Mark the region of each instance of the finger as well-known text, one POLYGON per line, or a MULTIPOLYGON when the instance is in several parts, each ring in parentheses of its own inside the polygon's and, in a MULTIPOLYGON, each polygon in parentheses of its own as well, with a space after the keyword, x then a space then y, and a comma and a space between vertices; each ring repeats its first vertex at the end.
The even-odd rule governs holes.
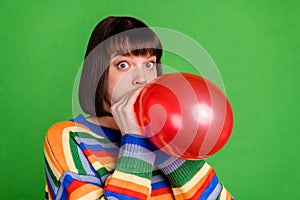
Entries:
POLYGON ((136 101, 141 92, 141 91, 143 88, 144 87, 140 87, 135 90, 131 92, 129 100, 128 100, 130 105, 134 105, 134 104, 136 101))

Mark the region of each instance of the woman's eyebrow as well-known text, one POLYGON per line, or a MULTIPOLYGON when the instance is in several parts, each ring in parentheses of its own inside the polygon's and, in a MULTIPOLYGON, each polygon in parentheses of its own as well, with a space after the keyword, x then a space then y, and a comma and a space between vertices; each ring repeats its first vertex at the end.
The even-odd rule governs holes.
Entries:
POLYGON ((117 55, 113 57, 112 56, 111 63, 116 61, 117 60, 127 59, 130 57, 128 56, 121 55, 117 55))

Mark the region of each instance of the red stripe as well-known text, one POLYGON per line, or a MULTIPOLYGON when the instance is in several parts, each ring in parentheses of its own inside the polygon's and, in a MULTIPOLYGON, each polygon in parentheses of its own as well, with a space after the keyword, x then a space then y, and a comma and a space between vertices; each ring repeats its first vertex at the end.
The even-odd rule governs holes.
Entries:
POLYGON ((153 190, 152 189, 151 196, 155 196, 165 194, 171 193, 171 192, 170 188, 166 187, 165 188, 161 188, 153 190))
POLYGON ((86 184, 85 182, 77 180, 73 180, 69 186, 68 186, 67 190, 68 194, 71 194, 73 191, 86 184))
POLYGON ((83 153, 87 156, 93 155, 92 154, 89 149, 84 149, 83 153))
POLYGON ((115 193, 117 194, 121 194, 127 196, 140 199, 146 199, 147 197, 148 196, 143 193, 137 192, 136 191, 125 188, 120 187, 111 185, 107 185, 105 189, 115 193))
POLYGON ((190 197, 191 200, 196 199, 198 199, 206 188, 207 188, 211 181, 216 175, 213 169, 211 172, 204 183, 194 195, 191 199, 190 197))

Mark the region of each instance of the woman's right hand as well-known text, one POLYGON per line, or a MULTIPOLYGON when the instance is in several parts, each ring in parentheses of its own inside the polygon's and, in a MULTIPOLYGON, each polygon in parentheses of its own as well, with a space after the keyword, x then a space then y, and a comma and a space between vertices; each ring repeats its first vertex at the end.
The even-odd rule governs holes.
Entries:
POLYGON ((111 112, 115 121, 119 128, 122 134, 123 135, 127 133, 141 135, 141 136, 145 136, 145 134, 142 129, 138 124, 137 118, 134 109, 134 104, 136 100, 142 89, 142 87, 139 88, 135 90, 132 90, 128 92, 118 101, 111 106, 111 112))

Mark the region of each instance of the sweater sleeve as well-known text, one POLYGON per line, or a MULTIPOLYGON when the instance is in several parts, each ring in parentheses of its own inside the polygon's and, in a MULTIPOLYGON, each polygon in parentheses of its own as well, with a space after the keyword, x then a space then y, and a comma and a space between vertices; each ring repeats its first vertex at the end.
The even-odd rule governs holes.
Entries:
POLYGON ((105 186, 105 197, 109 199, 111 197, 115 197, 112 199, 149 199, 151 194, 151 182, 153 165, 155 160, 155 155, 153 152, 153 148, 154 148, 147 138, 132 134, 126 134, 122 136, 121 145, 118 157, 118 160, 115 171, 113 173, 108 179, 105 186))
POLYGON ((101 181, 98 173, 94 169, 92 165, 84 154, 82 150, 70 135, 70 131, 86 131, 82 128, 72 122, 61 122, 52 126, 48 131, 45 138, 44 149, 46 180, 46 199, 58 199, 63 200, 68 199, 72 200, 79 199, 100 199, 104 192, 103 189, 104 185, 101 181))
POLYGON ((173 157, 161 151, 157 151, 156 156, 156 164, 161 171, 165 174, 170 181, 175 198, 180 200, 189 199, 234 199, 224 186, 220 183, 213 168, 203 160, 186 160, 178 158, 173 157))
POLYGON ((112 144, 106 139, 105 141, 100 138, 90 137, 94 133, 89 133, 86 127, 81 127, 73 122, 63 122, 54 125, 48 131, 46 135, 44 147, 46 178, 46 199, 109 199, 149 199, 151 191, 151 185, 152 169, 155 158, 155 154, 151 150, 151 145, 146 138, 128 134, 122 137, 121 142, 121 148, 111 148, 112 144), (95 154, 101 159, 96 159, 95 154), (117 158, 117 163, 115 164, 117 158))

